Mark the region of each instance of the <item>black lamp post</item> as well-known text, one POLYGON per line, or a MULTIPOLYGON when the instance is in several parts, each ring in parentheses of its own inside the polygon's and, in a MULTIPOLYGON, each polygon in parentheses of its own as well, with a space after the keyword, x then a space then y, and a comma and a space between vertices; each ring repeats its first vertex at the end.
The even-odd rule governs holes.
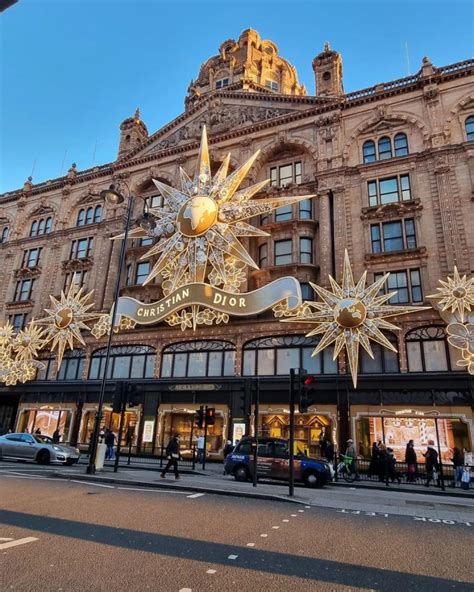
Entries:
MULTIPOLYGON (((87 474, 93 474, 97 471, 95 464, 105 393, 107 381, 107 374, 110 356, 113 332, 115 324, 117 304, 120 292, 121 277, 125 258, 126 244, 134 202, 134 196, 129 192, 128 200, 127 217, 120 251, 119 262, 116 279, 110 331, 107 344, 105 360, 101 382, 98 404, 91 441, 89 461, 86 471, 87 474)), ((109 189, 101 191, 100 195, 106 203, 113 206, 117 206, 125 201, 125 197, 112 184, 109 189)), ((142 218, 140 224, 144 230, 153 230, 156 224, 148 212, 148 206, 146 201, 142 198, 145 203, 144 208, 144 213, 142 218)))

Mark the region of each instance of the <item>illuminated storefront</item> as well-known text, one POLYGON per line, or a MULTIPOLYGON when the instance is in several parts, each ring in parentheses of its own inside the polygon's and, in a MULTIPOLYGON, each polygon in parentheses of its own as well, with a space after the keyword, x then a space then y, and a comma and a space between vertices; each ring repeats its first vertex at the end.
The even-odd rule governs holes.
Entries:
MULTIPOLYGON (((139 411, 135 409, 131 410, 126 409, 124 416, 124 420, 121 443, 122 446, 129 444, 131 438, 131 443, 135 446, 137 435, 137 431, 139 423, 140 415, 139 411)), ((80 430, 79 444, 84 446, 88 445, 92 434, 95 420, 96 410, 92 408, 84 410, 80 430)), ((111 408, 103 408, 103 417, 101 425, 104 428, 110 428, 118 437, 120 424, 120 414, 112 412, 111 408)))
POLYGON ((26 408, 21 409, 17 424, 17 431, 33 433, 39 430, 42 435, 46 435, 52 437, 55 431, 58 430, 60 435, 61 441, 69 441, 73 418, 74 410, 70 408, 58 408, 50 406, 40 406, 42 407, 26 408))

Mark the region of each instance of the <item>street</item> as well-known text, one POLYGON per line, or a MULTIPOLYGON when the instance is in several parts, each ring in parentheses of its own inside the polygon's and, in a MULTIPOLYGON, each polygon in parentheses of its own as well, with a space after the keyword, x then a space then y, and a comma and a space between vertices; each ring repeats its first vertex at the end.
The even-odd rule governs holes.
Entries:
POLYGON ((1 555, 0 590, 83 591, 130 591, 153 590, 166 592, 247 591, 293 591, 404 590, 417 591, 472 590, 474 583, 471 556, 474 522, 393 514, 291 503, 194 493, 179 485, 170 490, 51 479, 46 471, 10 463, 1 463, 0 482, 0 551, 1 555))

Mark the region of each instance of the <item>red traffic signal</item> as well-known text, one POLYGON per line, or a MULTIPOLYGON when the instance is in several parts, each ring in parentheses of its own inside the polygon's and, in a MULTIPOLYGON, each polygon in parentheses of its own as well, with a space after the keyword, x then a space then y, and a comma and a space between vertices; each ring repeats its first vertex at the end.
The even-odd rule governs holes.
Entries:
POLYGON ((206 421, 207 425, 214 425, 215 423, 215 408, 210 408, 209 406, 206 410, 206 421))

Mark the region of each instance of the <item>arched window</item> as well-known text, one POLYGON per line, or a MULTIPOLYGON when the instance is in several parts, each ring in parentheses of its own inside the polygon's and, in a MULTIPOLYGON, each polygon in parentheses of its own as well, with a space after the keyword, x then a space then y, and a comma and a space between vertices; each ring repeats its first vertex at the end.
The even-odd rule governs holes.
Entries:
MULTIPOLYGON (((109 360, 107 376, 109 378, 121 379, 134 378, 152 378, 154 375, 154 369, 156 356, 156 352, 153 347, 142 345, 129 345, 125 346, 116 346, 111 348, 111 352, 109 360)), ((89 374, 89 379, 100 379, 103 375, 105 364, 106 349, 104 348, 95 351, 92 356, 89 374)))
POLYGON ((378 142, 378 152, 379 160, 383 160, 392 158, 392 148, 391 141, 389 137, 381 137, 378 142))
POLYGON ((179 343, 171 345, 164 349, 161 368, 161 377, 208 377, 231 376, 235 375, 235 346, 229 342, 221 341, 192 341, 194 342, 179 343))
POLYGON ((81 209, 78 214, 76 226, 80 226, 84 225, 85 221, 85 210, 83 209, 81 209))
POLYGON ((36 236, 38 232, 38 223, 36 220, 32 222, 29 235, 31 237, 36 236))
MULTIPOLYGON (((398 353, 390 350, 375 342, 370 343, 374 356, 373 360, 363 348, 360 349, 359 365, 361 374, 384 373, 397 373, 400 371, 398 353)), ((385 336, 394 347, 398 349, 398 344, 396 336, 392 333, 385 333, 385 336)))
POLYGON ((7 242, 9 234, 9 229, 8 227, 4 227, 1 232, 0 235, 0 244, 7 242))
POLYGON ((374 141, 370 140, 367 140, 363 145, 363 161, 364 163, 368 163, 375 162, 376 160, 376 152, 375 145, 374 141))
POLYGON ((45 233, 45 219, 40 219, 38 225, 38 235, 41 235, 45 233))
POLYGON ((44 233, 48 234, 51 232, 52 226, 52 218, 50 217, 49 216, 46 220, 44 233))
POLYGON ((407 137, 405 133, 397 133, 394 138, 394 148, 396 157, 408 155, 409 151, 408 150, 408 144, 407 137))
POLYGON ((85 358, 85 350, 75 349, 65 352, 59 371, 57 375, 57 380, 81 380, 84 368, 85 358))
POLYGON ((409 372, 436 372, 454 370, 460 370, 456 365, 456 359, 460 358, 456 349, 450 347, 447 341, 444 328, 440 326, 430 326, 417 328, 409 332, 406 336, 406 346, 409 372))
POLYGON ((87 210, 86 214, 85 223, 87 225, 92 223, 93 221, 94 209, 93 207, 89 207, 87 210))
POLYGON ((102 217, 102 207, 101 205, 97 205, 95 208, 94 213, 94 223, 98 223, 101 221, 102 217))
POLYGON ((316 356, 311 356, 319 340, 297 335, 286 335, 275 337, 267 337, 248 342, 244 345, 243 360, 243 374, 249 376, 261 376, 288 375, 291 368, 303 368, 313 374, 334 374, 338 372, 337 361, 333 361, 333 347, 328 347, 316 356))
POLYGON ((465 121, 465 126, 467 141, 474 141, 474 115, 470 115, 465 121))

